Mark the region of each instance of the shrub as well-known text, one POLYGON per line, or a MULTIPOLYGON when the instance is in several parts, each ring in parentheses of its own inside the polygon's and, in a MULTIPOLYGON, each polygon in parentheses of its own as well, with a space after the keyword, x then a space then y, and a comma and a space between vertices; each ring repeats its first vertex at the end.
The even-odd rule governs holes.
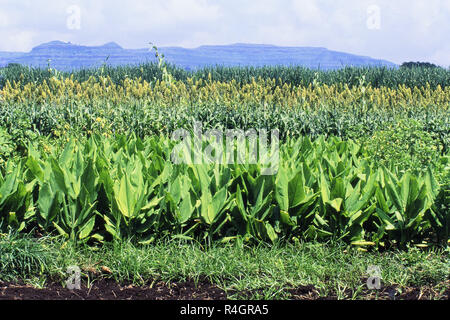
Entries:
POLYGON ((377 131, 370 137, 366 141, 366 149, 372 158, 380 164, 390 167, 394 164, 401 170, 405 170, 409 169, 418 170, 425 169, 431 164, 437 163, 439 155, 443 148, 436 134, 425 131, 423 124, 412 119, 402 119, 396 122, 393 122, 383 130, 377 131))

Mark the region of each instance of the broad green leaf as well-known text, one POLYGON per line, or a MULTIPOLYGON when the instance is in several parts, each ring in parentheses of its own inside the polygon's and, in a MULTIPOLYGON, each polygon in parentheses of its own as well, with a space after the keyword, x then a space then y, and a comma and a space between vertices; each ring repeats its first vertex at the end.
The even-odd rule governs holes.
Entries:
POLYGON ((224 206, 226 201, 227 193, 227 189, 224 187, 216 193, 212 199, 212 207, 214 212, 214 216, 218 215, 224 206))
POLYGON ((180 207, 178 211, 178 220, 180 223, 184 223, 188 221, 191 217, 194 210, 194 208, 191 203, 191 199, 189 193, 181 202, 180 207))
POLYGON ((88 222, 84 224, 84 226, 80 229, 79 234, 79 239, 82 240, 88 237, 91 233, 94 227, 95 223, 95 216, 93 216, 88 222))
POLYGON ((200 206, 201 211, 201 215, 204 220, 207 224, 211 224, 214 220, 216 213, 215 215, 214 209, 212 205, 212 198, 211 194, 208 190, 204 190, 206 191, 202 192, 200 200, 201 200, 201 208, 200 206))
POLYGON ((339 198, 337 198, 327 202, 330 206, 334 208, 337 212, 340 212, 341 210, 341 205, 343 201, 343 199, 339 198))
POLYGON ((153 208, 159 204, 164 197, 158 197, 160 198, 154 197, 144 206, 140 208, 141 211, 145 211, 150 209, 153 208))
POLYGON ((435 179, 430 167, 428 167, 427 171, 424 177, 425 184, 427 187, 427 189, 430 200, 434 200, 436 197, 439 191, 439 186, 436 180, 435 179))
POLYGON ((390 199, 393 203, 398 211, 403 211, 403 207, 402 202, 398 194, 396 185, 392 180, 388 180, 387 182, 386 180, 386 189, 388 192, 390 199))
POLYGON ((322 170, 320 177, 320 189, 322 200, 324 204, 328 203, 330 200, 330 193, 328 181, 327 181, 323 172, 322 170))
POLYGON ((275 231, 270 223, 266 222, 265 223, 264 225, 266 230, 267 235, 272 242, 273 244, 278 238, 278 237, 275 231))
POLYGON ((130 182, 126 174, 121 178, 119 186, 115 186, 115 195, 118 207, 121 212, 125 217, 130 218, 134 213, 134 209, 135 201, 136 193, 135 195, 136 190, 132 187, 130 182))
POLYGON ((63 230, 64 229, 60 227, 57 223, 53 222, 53 225, 57 230, 59 234, 67 238, 69 238, 69 234, 63 230))
POLYGON ((46 183, 40 187, 39 194, 37 203, 41 216, 46 220, 48 220, 51 210, 52 210, 53 202, 56 198, 48 183, 46 183))
POLYGON ((406 211, 406 207, 408 203, 408 200, 410 192, 410 187, 411 177, 409 172, 406 172, 401 181, 401 196, 402 212, 404 212, 406 211))
POLYGON ((287 212, 289 209, 289 185, 288 176, 285 168, 281 167, 280 166, 276 179, 276 191, 275 195, 277 202, 279 205, 281 211, 283 211, 287 212))
POLYGON ((73 157, 75 145, 73 139, 71 139, 66 145, 62 153, 61 154, 59 161, 60 164, 67 168, 69 165, 73 157))
POLYGON ((43 183, 44 179, 44 172, 39 163, 34 157, 30 156, 29 156, 26 163, 27 166, 33 174, 39 181, 41 183, 43 183))
POLYGON ((289 208, 292 208, 298 206, 305 198, 306 197, 304 187, 305 189, 302 170, 299 170, 295 176, 294 177, 288 184, 289 188, 289 208))
POLYGON ((376 210, 378 216, 385 226, 385 230, 394 230, 396 229, 395 222, 389 217, 390 216, 378 208, 376 210))
POLYGON ((53 181, 54 183, 53 185, 58 188, 58 190, 64 194, 67 194, 68 190, 67 189, 64 172, 57 161, 52 158, 51 158, 50 162, 54 179, 53 181))

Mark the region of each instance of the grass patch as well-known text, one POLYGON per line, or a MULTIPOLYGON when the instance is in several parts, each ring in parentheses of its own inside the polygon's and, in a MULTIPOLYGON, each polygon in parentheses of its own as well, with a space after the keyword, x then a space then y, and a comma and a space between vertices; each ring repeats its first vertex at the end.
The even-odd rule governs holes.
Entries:
POLYGON ((84 284, 91 285, 94 281, 104 278, 111 278, 121 283, 130 283, 138 285, 148 285, 157 281, 172 282, 197 281, 208 281, 225 290, 230 299, 289 299, 290 295, 288 290, 309 285, 314 286, 321 297, 333 295, 343 299, 359 299, 366 286, 365 280, 368 266, 377 265, 381 270, 382 286, 396 286, 400 289, 408 287, 430 287, 439 292, 444 292, 448 283, 450 263, 448 257, 449 249, 426 249, 411 248, 402 251, 370 252, 361 252, 341 243, 303 243, 268 246, 262 245, 249 247, 234 245, 215 245, 206 250, 198 244, 175 241, 162 241, 152 245, 142 246, 136 245, 129 241, 110 243, 98 248, 85 246, 64 245, 58 238, 44 238, 37 240, 32 238, 8 234, 0 238, 0 264, 1 268, 0 281, 25 281, 41 286, 52 281, 60 281, 62 285, 67 277, 65 273, 68 266, 75 265, 81 267, 84 284))
POLYGON ((54 240, 48 237, 43 237, 39 239, 35 239, 28 236, 24 236, 11 231, 6 234, 0 234, 0 280, 7 281, 12 281, 20 279, 31 279, 42 275, 51 269, 54 240))

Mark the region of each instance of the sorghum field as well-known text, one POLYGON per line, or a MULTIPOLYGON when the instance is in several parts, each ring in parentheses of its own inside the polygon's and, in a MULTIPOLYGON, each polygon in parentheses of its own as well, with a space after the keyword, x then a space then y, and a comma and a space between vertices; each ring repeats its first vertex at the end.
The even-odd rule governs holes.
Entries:
MULTIPOLYGON (((326 72, 293 67, 233 68, 218 67, 189 72, 161 63, 60 73, 55 70, 31 69, 15 65, 0 69, 0 263, 3 269, 0 280, 31 283, 42 287, 52 281, 63 281, 66 266, 79 264, 87 278, 97 277, 142 284, 152 281, 193 281, 215 286, 228 298, 294 298, 299 287, 312 286, 302 298, 330 296, 340 299, 372 297, 363 280, 368 265, 380 265, 386 286, 379 296, 441 298, 448 293, 448 249, 450 217, 450 71, 439 68, 349 68, 326 72), (267 176, 261 163, 175 163, 170 158, 177 142, 171 137, 174 130, 185 129, 194 136, 197 124, 203 129, 279 130, 279 159, 276 172, 267 176), (343 263, 348 270, 347 275, 336 275, 343 263)), ((200 144, 205 147, 209 140, 203 139, 200 144)))

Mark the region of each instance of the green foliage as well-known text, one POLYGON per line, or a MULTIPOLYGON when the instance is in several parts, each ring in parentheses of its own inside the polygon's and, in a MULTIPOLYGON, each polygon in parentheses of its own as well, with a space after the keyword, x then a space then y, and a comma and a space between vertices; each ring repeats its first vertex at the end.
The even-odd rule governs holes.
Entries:
POLYGON ((399 67, 404 68, 440 68, 436 65, 428 62, 405 62, 399 67))
MULTIPOLYGON (((161 80, 170 85, 171 85, 174 80, 173 76, 172 75, 168 70, 168 68, 167 64, 164 59, 164 54, 160 54, 157 47, 151 43, 149 44, 152 46, 152 50, 154 50, 156 59, 158 59, 158 67, 162 72, 162 78, 161 80)), ((155 76, 155 81, 157 80, 155 76)))
MULTIPOLYGON (((203 130, 237 128, 245 130, 263 128, 267 130, 276 129, 280 130, 280 139, 284 140, 289 137, 307 136, 315 138, 321 135, 366 141, 368 137, 372 137, 381 143, 390 139, 390 134, 396 130, 397 123, 394 119, 403 119, 399 125, 406 127, 408 134, 397 129, 397 135, 404 135, 402 145, 405 149, 418 134, 421 142, 426 144, 422 159, 426 160, 425 154, 435 146, 434 154, 446 154, 450 149, 450 118, 446 109, 430 107, 418 107, 377 108, 373 106, 349 105, 344 108, 322 105, 312 109, 301 105, 289 107, 282 105, 274 105, 269 107, 265 104, 241 104, 232 109, 214 101, 191 104, 181 103, 174 103, 170 105, 149 104, 142 101, 131 101, 127 103, 116 104, 101 100, 89 105, 79 104, 75 102, 68 104, 4 104, 0 110, 0 126, 4 126, 15 143, 18 151, 24 152, 29 142, 38 143, 40 137, 59 137, 67 134, 85 136, 94 133, 104 134, 117 133, 126 134, 133 133, 142 138, 147 136, 163 134, 169 135, 175 130, 181 128, 192 130, 194 121, 201 121, 203 130)), ((414 152, 418 152, 418 142, 414 152)))
POLYGON ((155 49, 160 63, 113 68, 103 64, 102 69, 82 70, 70 74, 11 65, 0 70, 0 87, 9 82, 0 101, 0 231, 12 229, 24 232, 34 228, 61 235, 66 241, 85 242, 132 239, 145 244, 160 238, 190 239, 208 243, 216 241, 269 242, 297 239, 342 239, 357 246, 376 245, 404 246, 410 243, 445 243, 449 234, 449 142, 448 90, 450 71, 438 68, 387 69, 346 68, 328 72, 286 67, 244 68, 217 67, 188 72, 168 65, 155 49), (202 165, 174 164, 170 158, 175 142, 166 137, 182 127, 192 132, 195 121, 199 121, 204 129, 279 129, 281 141, 279 171, 273 176, 262 175, 264 167, 258 164, 202 165), (86 81, 84 89, 67 92, 61 89, 64 82, 70 88, 82 86, 72 80, 86 81), (21 93, 20 88, 27 83, 44 83, 36 93, 29 87, 21 93), (259 86, 255 81, 259 77, 268 81, 259 86), (234 83, 249 84, 252 89, 236 86, 234 83), (310 88, 305 98, 300 89, 310 88), (305 87, 294 89, 288 85, 301 85, 305 87), (424 97, 421 104, 413 97, 424 97), (358 88, 351 92, 346 86, 358 88), (374 94, 366 95, 370 87, 374 94), (252 101, 253 94, 261 97, 252 101), (53 99, 45 99, 50 92, 53 99), (149 82, 133 81, 140 78, 149 82), (221 84, 212 81, 229 81, 221 84))
POLYGON ((18 278, 26 279, 32 276, 38 276, 44 272, 51 263, 52 254, 47 249, 45 245, 47 238, 41 238, 40 240, 32 239, 29 235, 24 237, 24 236, 12 230, 8 230, 8 232, 3 234, 0 233, 0 280, 5 281, 15 280, 18 278))
POLYGON ((10 158, 15 147, 11 137, 6 130, 0 127, 0 165, 2 165, 10 158))
POLYGON ((402 291, 408 295, 411 287, 426 287, 435 293, 425 293, 422 298, 427 299, 447 299, 446 294, 449 272, 448 250, 434 248, 425 250, 411 247, 406 250, 394 250, 382 253, 376 252, 361 252, 341 242, 299 242, 288 244, 245 246, 215 243, 210 247, 206 248, 200 244, 178 240, 162 240, 150 245, 137 245, 128 240, 111 242, 99 247, 89 247, 82 245, 62 245, 60 239, 47 237, 36 239, 29 235, 7 233, 0 236, 0 280, 6 282, 21 280, 20 285, 24 283, 40 287, 59 281, 63 284, 67 279, 66 267, 76 265, 81 269, 81 281, 89 287, 99 281, 113 279, 121 284, 133 284, 137 286, 147 286, 149 279, 166 283, 189 282, 201 283, 206 279, 212 284, 224 289, 229 299, 296 299, 291 290, 310 285, 317 289, 317 294, 323 298, 332 296, 341 299, 363 299, 370 298, 370 294, 360 289, 367 284, 361 280, 367 278, 367 267, 374 264, 380 267, 382 274, 382 286, 387 287, 396 286, 396 300, 402 291), (103 266, 107 266, 111 273, 107 275, 101 272, 103 266))
POLYGON ((436 200, 442 196, 442 187, 435 179, 431 170, 416 173, 391 170, 367 160, 363 149, 355 143, 334 138, 311 140, 307 138, 289 139, 280 146, 280 161, 278 171, 274 176, 263 176, 264 164, 174 164, 170 159, 175 142, 167 138, 152 137, 144 140, 134 137, 119 136, 114 138, 95 136, 84 142, 70 141, 61 153, 40 154, 30 148, 26 161, 15 164, 9 162, 5 175, 0 178, 0 208, 2 225, 25 230, 36 226, 48 232, 56 232, 71 241, 84 241, 133 238, 142 243, 150 243, 161 237, 192 239, 208 242, 238 240, 256 242, 275 242, 279 239, 322 239, 339 238, 359 245, 368 241, 380 245, 396 244, 401 246, 426 239, 431 242, 448 240, 448 213, 436 200))
POLYGON ((36 219, 41 228, 46 229, 53 227, 64 237, 73 241, 89 239, 95 224, 95 208, 99 190, 98 175, 95 171, 95 154, 79 149, 83 146, 75 146, 73 140, 67 144, 58 160, 51 156, 44 161, 34 158, 34 152, 30 151, 27 161, 27 165, 38 183, 38 198, 36 204, 39 214, 36 219))
POLYGON ((436 133, 428 133, 421 123, 412 119, 406 120, 403 119, 386 125, 386 128, 376 132, 370 137, 366 139, 365 146, 374 161, 386 166, 390 167, 394 166, 401 170, 413 169, 414 170, 424 170, 431 164, 437 162, 443 150, 436 133))
MULTIPOLYGON (((99 75, 108 76, 117 84, 127 78, 137 78, 141 77, 148 82, 154 81, 154 79, 163 80, 164 74, 163 70, 166 68, 167 73, 172 75, 175 80, 187 81, 188 78, 228 82, 233 80, 239 83, 251 83, 253 79, 277 79, 280 84, 303 85, 308 85, 313 83, 330 85, 340 83, 346 83, 349 87, 358 86, 362 77, 366 78, 366 83, 376 87, 386 86, 392 88, 397 88, 400 84, 411 88, 425 86, 428 82, 432 88, 436 88, 439 84, 442 88, 450 84, 450 71, 443 68, 399 68, 373 67, 347 67, 340 69, 327 71, 308 69, 300 66, 234 67, 219 66, 202 68, 198 70, 187 70, 168 64, 164 64, 164 68, 160 67, 159 62, 130 66, 104 66, 96 68, 76 70, 71 73, 61 71, 59 76, 68 77, 73 74, 74 80, 85 81, 90 77, 99 75)), ((0 69, 0 89, 6 84, 6 80, 24 83, 40 83, 54 76, 54 71, 47 69, 32 68, 18 65, 14 65, 0 69)))
POLYGON ((19 231, 26 229, 27 224, 34 215, 34 210, 32 194, 35 185, 35 181, 27 181, 26 175, 23 166, 23 161, 19 161, 19 163, 14 163, 10 159, 5 165, 5 172, 0 174, 0 231, 5 231, 9 226, 19 231))

